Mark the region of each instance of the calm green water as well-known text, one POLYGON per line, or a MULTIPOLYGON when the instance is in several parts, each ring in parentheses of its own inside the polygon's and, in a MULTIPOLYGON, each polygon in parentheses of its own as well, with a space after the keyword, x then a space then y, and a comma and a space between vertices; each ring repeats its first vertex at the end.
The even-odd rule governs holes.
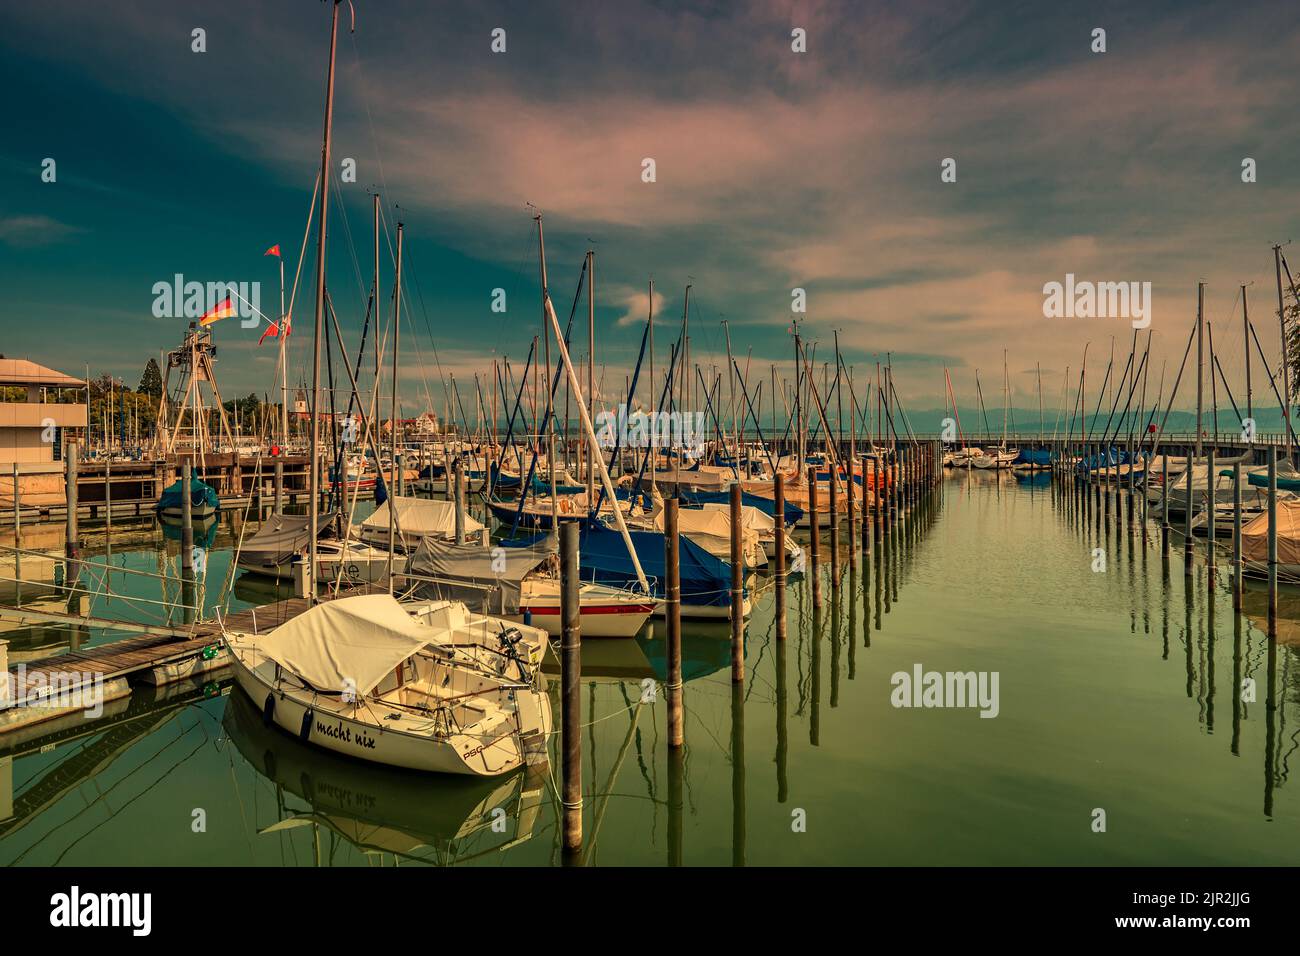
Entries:
MULTIPOLYGON (((776 640, 771 586, 761 592, 747 636, 745 685, 733 693, 725 626, 689 629, 686 641, 686 749, 674 760, 667 747, 663 696, 641 704, 647 682, 664 677, 662 631, 627 642, 590 642, 585 650, 583 748, 587 861, 596 865, 727 864, 1294 864, 1300 854, 1300 791, 1287 778, 1300 735, 1295 650, 1261 631, 1262 594, 1247 594, 1247 616, 1234 616, 1225 573, 1214 590, 1199 555, 1195 576, 1185 579, 1177 546, 1166 584, 1157 536, 1106 528, 1047 485, 976 472, 949 477, 941 499, 914 514, 896 538, 843 576, 837 598, 823 569, 825 606, 814 614, 807 577, 789 585, 789 639, 776 640), (926 671, 998 672, 998 715, 986 720, 973 708, 895 708, 891 676, 919 665, 926 671), (1255 702, 1242 702, 1234 689, 1254 680, 1255 702), (1105 811, 1105 832, 1093 832, 1098 809, 1105 811)), ((0 771, 0 861, 10 864, 144 864, 384 865, 426 863, 558 864, 555 789, 548 773, 477 782, 391 772, 331 757, 261 724, 257 711, 228 681, 138 693, 106 721, 7 744, 0 771), (206 817, 206 832, 193 832, 196 809, 206 817)), ((8 632, 12 652, 105 641, 114 635, 49 627, 8 632)), ((147 528, 136 543, 113 548, 114 564, 176 573, 158 532, 147 528)), ((232 526, 220 527, 208 560, 205 604, 216 602, 228 568, 232 526)), ((95 615, 163 621, 169 609, 99 600, 95 615)), ((240 583, 229 602, 231 610, 276 599, 274 588, 240 583)), ((113 589, 159 598, 157 581, 115 573, 113 589)), ((1283 600, 1284 640, 1300 616, 1300 598, 1283 600)))

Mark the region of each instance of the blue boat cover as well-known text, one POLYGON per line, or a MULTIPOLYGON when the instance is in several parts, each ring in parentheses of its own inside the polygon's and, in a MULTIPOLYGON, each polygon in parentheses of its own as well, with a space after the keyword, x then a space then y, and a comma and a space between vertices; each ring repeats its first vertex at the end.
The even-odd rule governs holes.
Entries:
POLYGON ((1102 452, 1081 458, 1076 465, 1077 471, 1089 471, 1094 469, 1144 461, 1146 456, 1142 454, 1131 456, 1125 449, 1110 447, 1102 452))
MULTIPOLYGON (((637 587, 637 577, 621 534, 597 521, 583 521, 579 544, 580 568, 583 580, 621 588, 637 587)), ((679 572, 682 602, 689 605, 726 607, 730 605, 730 566, 684 536, 679 536, 679 572)), ((666 599, 664 588, 666 576, 664 537, 660 532, 629 530, 629 536, 655 599, 666 599)), ((538 535, 527 538, 500 542, 505 546, 536 546, 544 536, 538 535)))
POLYGON ((1044 449, 1021 449, 1012 465, 1023 464, 1028 464, 1044 466, 1049 466, 1052 461, 1052 456, 1050 450, 1044 449))
MULTIPOLYGON (((191 506, 206 505, 219 510, 219 498, 216 491, 196 477, 192 477, 190 484, 191 506)), ((182 487, 184 479, 177 479, 174 483, 163 491, 156 505, 156 511, 160 512, 166 509, 174 508, 178 509, 183 508, 182 487)))

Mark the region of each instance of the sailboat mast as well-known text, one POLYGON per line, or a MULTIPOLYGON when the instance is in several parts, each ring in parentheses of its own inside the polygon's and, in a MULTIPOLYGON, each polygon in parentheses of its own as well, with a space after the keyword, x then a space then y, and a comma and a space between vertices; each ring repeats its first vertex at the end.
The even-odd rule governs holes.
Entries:
POLYGON ((335 0, 332 8, 331 31, 321 157, 321 180, 317 251, 316 294, 314 315, 312 388, 310 408, 311 422, 308 523, 308 562, 305 575, 307 600, 312 604, 317 601, 316 576, 318 519, 317 511, 320 499, 319 466, 320 345, 322 335, 324 312, 326 245, 333 101, 339 0, 335 0))
POLYGON ((732 355, 728 321, 724 318, 722 322, 724 329, 728 366, 728 394, 733 435, 735 430, 735 375, 732 355))
POLYGON ((379 241, 380 214, 379 205, 379 196, 377 192, 372 195, 373 241, 373 277, 372 281, 373 297, 373 340, 374 362, 376 388, 379 380, 381 361, 379 338, 380 290, 379 281, 380 260, 379 241))
POLYGON ((1007 352, 1004 348, 1004 413, 1003 426, 1002 451, 1005 452, 1007 443, 1007 429, 1009 402, 1009 379, 1007 363, 1007 352))
POLYGON ((1204 329, 1203 312, 1204 282, 1198 282, 1197 329, 1197 398, 1196 421, 1195 454, 1199 458, 1202 454, 1203 383, 1204 385, 1203 360, 1203 339, 1204 329))
POLYGON ((542 290, 544 350, 546 399, 545 404, 548 466, 551 504, 551 537, 558 550, 559 507, 556 492, 555 436, 553 425, 553 393, 551 383, 551 359, 550 355, 551 335, 546 313, 546 304, 548 297, 548 288, 542 216, 539 212, 535 217, 538 231, 541 286, 542 290))
MULTIPOLYGON (((653 303, 654 287, 653 278, 650 278, 648 288, 648 317, 647 321, 648 331, 649 365, 649 398, 650 420, 651 424, 655 421, 656 401, 656 385, 654 367, 653 303)), ((650 479, 652 498, 657 494, 656 472, 658 460, 657 451, 650 441, 650 446, 647 450, 649 461, 650 479)))
POLYGON ((1245 370, 1247 418, 1253 418, 1253 407, 1251 373, 1250 328, 1248 313, 1248 304, 1247 287, 1244 283, 1241 287, 1243 311, 1243 337, 1245 349, 1245 370))
MULTIPOLYGON (((586 401, 589 411, 594 412, 594 257, 594 249, 589 249, 587 254, 588 268, 588 376, 586 401)), ((594 489, 595 478, 593 463, 588 458, 587 473, 588 508, 595 504, 594 489)), ((580 460, 584 444, 578 443, 580 460)))
POLYGON ((278 362, 280 375, 281 395, 280 423, 281 427, 281 444, 287 446, 289 441, 286 352, 286 341, 287 337, 284 276, 284 264, 283 255, 279 255, 280 291, 280 312, 278 330, 278 362))
POLYGON ((1288 462, 1291 454, 1290 395, 1290 381, 1283 293, 1280 245, 1274 245, 1276 278, 1277 284, 1278 312, 1281 340, 1283 392, 1283 416, 1285 451, 1288 462))
POLYGON ((1040 430, 1039 443, 1041 448, 1044 438, 1044 430, 1045 430, 1042 399, 1041 370, 1041 363, 1036 362, 1036 370, 1039 412, 1040 414, 1040 430))
MULTIPOLYGON (((393 345, 391 378, 390 419, 391 434, 389 479, 387 485, 389 510, 388 553, 386 560, 386 569, 390 595, 393 591, 393 555, 395 543, 397 501, 395 495, 398 484, 397 472, 398 421, 398 405, 397 401, 400 328, 403 224, 398 221, 395 273, 394 302, 393 345)), ((377 461, 380 471, 382 478, 382 465, 377 461)))

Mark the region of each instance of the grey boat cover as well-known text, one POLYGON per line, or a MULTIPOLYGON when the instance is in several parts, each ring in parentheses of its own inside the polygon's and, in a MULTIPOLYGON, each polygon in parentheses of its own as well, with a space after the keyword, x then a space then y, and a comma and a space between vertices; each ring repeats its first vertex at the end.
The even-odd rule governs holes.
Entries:
MULTIPOLYGON (((307 547, 310 539, 308 516, 275 514, 271 516, 252 537, 244 541, 240 547, 240 560, 255 563, 280 564, 307 547)), ((317 519, 322 529, 328 525, 329 515, 317 519)))
POLYGON ((450 599, 463 602, 475 613, 509 615, 519 614, 521 583, 527 575, 555 560, 554 552, 544 548, 520 547, 484 547, 480 544, 454 544, 425 537, 408 560, 406 571, 408 575, 436 580, 413 581, 412 597, 424 600, 450 599))

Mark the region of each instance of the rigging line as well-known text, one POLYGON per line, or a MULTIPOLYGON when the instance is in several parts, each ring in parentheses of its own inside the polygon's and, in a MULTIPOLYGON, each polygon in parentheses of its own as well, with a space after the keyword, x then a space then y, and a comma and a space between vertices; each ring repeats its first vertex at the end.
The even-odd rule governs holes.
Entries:
MULTIPOLYGON (((431 346, 441 382, 445 391, 447 384, 447 374, 442 366, 436 341, 429 319, 428 311, 423 295, 418 272, 408 249, 404 248, 403 256, 411 261, 411 278, 416 290, 416 295, 420 305, 420 311, 431 346)), ((415 330, 412 327, 412 338, 421 362, 421 376, 425 386, 426 399, 432 409, 432 400, 427 376, 424 372, 422 354, 419 345, 418 336, 414 334, 415 330)), ((414 312, 407 289, 403 289, 403 294, 407 307, 409 324, 414 312)), ((454 412, 449 409, 449 417, 454 417, 454 412)))
POLYGON ((369 284, 363 280, 360 269, 347 211, 347 207, 341 187, 341 180, 337 174, 332 174, 331 179, 335 193, 338 213, 344 228, 345 243, 351 257, 358 289, 362 299, 366 298, 369 284))
MULTIPOLYGON (((446 375, 442 368, 428 319, 427 309, 423 299, 418 273, 415 269, 409 248, 403 246, 404 266, 410 261, 410 278, 415 284, 427 333, 429 334, 444 391, 446 387, 446 375)), ((425 399, 432 411, 433 404, 418 337, 412 326, 410 336, 417 353, 417 361, 425 391, 425 399)), ((389 229, 387 211, 381 205, 381 223, 386 241, 389 247, 390 257, 395 261, 395 251, 389 229)), ((408 327, 413 313, 409 290, 410 283, 403 281, 402 300, 407 310, 408 327)), ((396 291, 390 300, 396 305, 396 291)))

